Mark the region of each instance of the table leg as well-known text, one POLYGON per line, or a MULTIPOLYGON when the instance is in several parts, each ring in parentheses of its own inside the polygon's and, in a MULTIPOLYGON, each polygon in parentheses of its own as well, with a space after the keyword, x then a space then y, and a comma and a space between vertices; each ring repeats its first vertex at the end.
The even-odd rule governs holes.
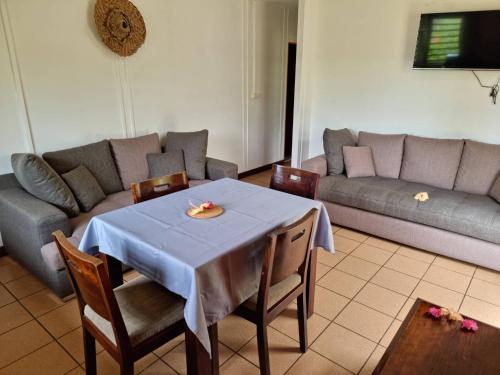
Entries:
POLYGON ((123 284, 122 262, 119 260, 106 254, 100 253, 99 256, 106 266, 107 268, 111 283, 113 289, 123 284))
POLYGON ((307 282, 307 315, 309 319, 314 313, 314 305, 315 289, 316 277, 317 255, 318 249, 314 248, 311 252, 310 259, 309 270, 307 282))
POLYGON ((219 375, 219 363, 218 340, 218 333, 217 324, 214 324, 208 328, 212 352, 212 359, 194 333, 187 328, 185 333, 186 341, 186 349, 187 371, 188 375, 219 375))

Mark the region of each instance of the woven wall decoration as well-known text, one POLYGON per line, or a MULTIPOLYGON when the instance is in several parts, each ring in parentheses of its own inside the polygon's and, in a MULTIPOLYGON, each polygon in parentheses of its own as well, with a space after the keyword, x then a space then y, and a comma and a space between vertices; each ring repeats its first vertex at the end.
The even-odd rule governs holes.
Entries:
POLYGON ((103 41, 112 51, 122 56, 129 56, 137 52, 144 42, 146 37, 146 28, 144 20, 141 14, 134 4, 127 0, 96 0, 94 19, 96 24, 97 30, 103 41))

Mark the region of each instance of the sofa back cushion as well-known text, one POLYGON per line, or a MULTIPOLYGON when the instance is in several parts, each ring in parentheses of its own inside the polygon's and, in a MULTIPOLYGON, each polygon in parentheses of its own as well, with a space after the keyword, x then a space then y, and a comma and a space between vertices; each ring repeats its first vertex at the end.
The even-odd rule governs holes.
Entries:
POLYGON ((84 165, 94 176, 106 195, 122 191, 122 186, 111 152, 109 142, 105 140, 99 142, 78 147, 59 151, 44 153, 43 157, 57 173, 62 174, 66 173, 74 169, 80 165, 84 165))
POLYGON ((358 146, 367 146, 371 148, 374 162, 376 175, 378 176, 397 179, 400 174, 404 148, 404 142, 406 135, 378 134, 366 132, 359 132, 358 137, 358 146))
POLYGON ((325 129, 323 135, 323 142, 325 154, 327 162, 327 175, 339 175, 343 173, 345 169, 344 165, 343 150, 343 146, 356 146, 356 141, 350 130, 346 128, 338 130, 325 129))
POLYGON ((454 184, 461 158, 464 142, 463 140, 455 140, 427 138, 412 136, 407 136, 405 140, 405 145, 404 154, 400 178, 407 181, 426 184, 449 190, 453 189, 454 184))
POLYGON ((43 159, 36 155, 32 154, 14 154, 10 157, 13 170, 18 181, 24 189, 37 198, 52 204, 60 209, 70 217, 75 217, 80 213, 79 208, 74 196, 70 189, 62 179, 43 159))
POLYGON ((153 178, 165 176, 181 172, 186 170, 183 152, 182 150, 177 150, 173 151, 168 151, 164 153, 156 153, 147 155, 147 159, 149 170, 149 178, 153 178))
POLYGON ((196 132, 168 132, 166 138, 165 151, 167 152, 179 150, 183 150, 186 169, 189 179, 201 180, 205 180, 206 170, 208 139, 208 129, 196 132))
POLYGON ((494 182, 489 192, 489 196, 494 199, 497 203, 500 203, 500 175, 499 175, 494 182))
POLYGON ((487 195, 500 172, 500 145, 489 144, 467 140, 465 144, 461 162, 459 168, 454 190, 475 194, 487 195))
POLYGON ((120 139, 111 139, 110 142, 112 150, 117 166, 124 190, 129 190, 131 183, 136 183, 147 179, 149 174, 147 158, 147 154, 157 153, 161 152, 159 137, 158 133, 154 133, 149 135, 134 138, 120 139))

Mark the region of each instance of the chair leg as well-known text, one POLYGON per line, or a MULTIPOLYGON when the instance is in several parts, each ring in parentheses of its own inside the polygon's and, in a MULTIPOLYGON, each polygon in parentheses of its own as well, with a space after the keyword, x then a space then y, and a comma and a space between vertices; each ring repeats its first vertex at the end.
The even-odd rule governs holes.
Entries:
POLYGON ((83 327, 84 350, 85 362, 86 375, 96 375, 97 372, 96 367, 96 353, 95 338, 89 333, 85 327, 83 327))
POLYGON ((307 311, 306 294, 304 291, 297 299, 297 314, 299 327, 300 349, 302 353, 306 353, 308 345, 307 326, 307 311))
POLYGON ((269 355, 267 335, 267 327, 259 322, 257 325, 258 353, 259 355, 260 373, 262 375, 269 375, 271 374, 270 370, 269 355))
POLYGON ((134 362, 126 361, 122 361, 120 364, 120 375, 134 375, 134 362))

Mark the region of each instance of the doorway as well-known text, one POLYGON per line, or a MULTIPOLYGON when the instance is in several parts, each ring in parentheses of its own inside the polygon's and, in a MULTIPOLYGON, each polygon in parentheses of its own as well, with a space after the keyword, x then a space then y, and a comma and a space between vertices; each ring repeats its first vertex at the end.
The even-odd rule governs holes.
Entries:
POLYGON ((284 151, 284 161, 290 161, 292 155, 293 135, 294 112, 295 98, 295 89, 296 69, 297 47, 297 43, 290 42, 288 45, 287 79, 286 88, 286 97, 285 120, 285 128, 284 151))

